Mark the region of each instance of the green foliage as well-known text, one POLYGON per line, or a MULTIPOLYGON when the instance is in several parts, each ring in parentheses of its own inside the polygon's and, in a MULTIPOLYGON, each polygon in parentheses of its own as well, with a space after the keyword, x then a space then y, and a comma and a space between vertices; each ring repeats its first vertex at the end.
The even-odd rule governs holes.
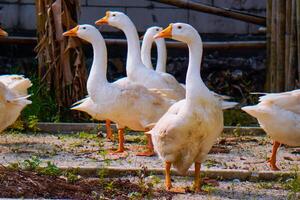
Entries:
POLYGON ((222 164, 222 163, 215 160, 209 159, 207 159, 204 164, 207 168, 209 168, 217 166, 221 164, 222 164))
POLYGON ((32 87, 30 88, 28 93, 33 95, 29 99, 33 102, 25 108, 22 113, 22 118, 25 119, 29 119, 30 116, 36 116, 39 121, 46 121, 51 122, 55 121, 57 114, 58 116, 57 105, 54 96, 47 88, 45 84, 42 84, 36 76, 34 76, 29 78, 32 82, 32 87))
POLYGON ((41 168, 39 171, 40 173, 45 175, 52 176, 56 177, 61 175, 62 173, 62 172, 55 164, 50 162, 49 160, 47 163, 47 166, 45 168, 41 168))
POLYGON ((38 169, 41 163, 41 161, 38 157, 34 156, 33 156, 29 159, 27 159, 20 163, 19 165, 21 169, 27 170, 34 171, 38 169))
POLYGON ((99 178, 100 182, 104 182, 103 181, 108 175, 108 170, 106 168, 103 168, 99 169, 97 173, 99 178))
POLYGON ((72 169, 74 170, 64 172, 63 175, 67 178, 67 182, 69 183, 73 183, 77 182, 80 178, 80 176, 78 174, 78 169, 72 169))
POLYGON ((203 185, 201 189, 209 194, 210 194, 216 191, 216 187, 212 185, 208 184, 204 184, 206 185, 203 185))
POLYGON ((87 132, 82 131, 82 132, 77 133, 76 136, 77 137, 81 139, 92 140, 98 140, 98 138, 96 134, 92 134, 87 132))
POLYGON ((129 199, 135 200, 138 199, 142 199, 143 195, 142 193, 138 192, 132 192, 128 194, 129 199))
POLYGON ((11 132, 21 132, 25 130, 24 121, 23 122, 20 118, 18 119, 13 123, 15 124, 13 124, 9 127, 11 132))
POLYGON ((272 189, 274 186, 274 182, 259 182, 258 184, 258 188, 261 189, 272 189))
POLYGON ((39 121, 38 117, 35 115, 30 115, 28 118, 28 128, 34 132, 35 132, 39 131, 39 127, 38 129, 37 125, 39 121))
POLYGON ((295 198, 300 191, 300 176, 298 175, 297 174, 294 178, 290 179, 287 180, 284 184, 284 188, 288 190, 289 190, 289 194, 288 195, 289 199, 295 199, 295 198))

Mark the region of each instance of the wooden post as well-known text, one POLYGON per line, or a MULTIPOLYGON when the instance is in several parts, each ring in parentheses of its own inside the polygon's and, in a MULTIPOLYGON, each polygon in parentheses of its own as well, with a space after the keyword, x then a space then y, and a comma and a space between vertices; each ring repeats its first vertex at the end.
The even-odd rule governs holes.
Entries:
POLYGON ((298 66, 297 68, 298 74, 298 87, 300 87, 300 80, 299 82, 300 76, 300 0, 296 0, 296 5, 295 3, 296 11, 296 25, 297 39, 296 37, 297 41, 297 62, 294 64, 298 66))
POLYGON ((277 1, 276 6, 277 15, 276 16, 276 23, 277 21, 276 28, 276 33, 277 31, 276 38, 276 50, 277 48, 276 55, 277 53, 276 60, 277 58, 276 65, 276 92, 282 92, 284 89, 285 74, 283 73, 285 72, 284 68, 285 62, 284 63, 285 57, 285 16, 286 8, 285 10, 286 5, 286 1, 284 0, 275 0, 277 1))
POLYGON ((290 77, 291 77, 291 67, 289 63, 290 46, 291 34, 291 23, 292 1, 287 1, 286 4, 286 12, 285 29, 285 65, 284 63, 285 71, 285 90, 289 90, 291 89, 290 86, 292 85, 290 77))
POLYGON ((267 60, 266 67, 267 65, 266 76, 266 82, 265 87, 267 91, 270 91, 271 85, 271 76, 268 74, 271 74, 271 54, 271 43, 272 23, 272 0, 268 0, 267 3, 266 9, 267 15, 267 29, 266 33, 267 51, 267 60))
POLYGON ((270 88, 269 88, 271 92, 275 92, 276 90, 276 66, 277 61, 276 56, 277 56, 276 45, 276 26, 277 22, 276 15, 276 6, 277 2, 273 0, 272 4, 272 8, 271 27, 271 42, 270 47, 271 51, 270 56, 269 77, 270 75, 270 88))

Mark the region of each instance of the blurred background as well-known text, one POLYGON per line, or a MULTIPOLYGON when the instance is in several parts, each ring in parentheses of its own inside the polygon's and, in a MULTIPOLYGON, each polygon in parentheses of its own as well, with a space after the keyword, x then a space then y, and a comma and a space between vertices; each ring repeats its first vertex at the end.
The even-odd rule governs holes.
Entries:
MULTIPOLYGON (((0 0, 0 25, 9 33, 9 37, 0 39, 0 74, 12 73, 23 74, 31 79, 34 85, 31 89, 33 104, 27 107, 23 115, 24 120, 30 116, 35 116, 41 121, 70 121, 83 122, 90 121, 90 117, 69 110, 72 104, 86 95, 85 83, 92 60, 92 51, 91 46, 81 41, 76 41, 80 50, 78 54, 71 52, 67 59, 71 59, 70 71, 70 81, 64 81, 66 71, 63 65, 52 63, 55 55, 51 58, 44 58, 48 51, 46 46, 51 44, 58 48, 61 44, 67 45, 68 41, 58 40, 51 32, 55 33, 57 17, 62 14, 63 18, 69 15, 69 22, 61 25, 64 31, 76 24, 94 24, 94 21, 104 16, 107 10, 124 12, 130 17, 136 26, 141 37, 149 26, 158 26, 165 27, 172 22, 183 22, 191 24, 199 31, 204 42, 204 54, 201 75, 208 87, 218 93, 231 96, 235 101, 239 101, 243 105, 257 103, 257 96, 248 94, 252 92, 261 92, 266 90, 267 53, 266 34, 265 25, 240 20, 210 13, 200 12, 194 9, 161 3, 157 1, 139 0, 88 0, 74 1, 68 0, 64 1, 44 0, 0 0), (73 60, 77 55, 83 60, 80 65, 75 66, 73 60), (60 8, 59 12, 53 8, 53 3, 60 3, 60 8), (42 38, 45 32, 47 38, 42 38)), ((121 31, 108 26, 98 28, 107 40, 109 58, 108 77, 110 81, 116 80, 126 75, 125 70, 126 53, 127 49, 125 37, 121 31)), ((230 11, 245 13, 250 16, 260 17, 265 20, 267 13, 267 0, 194 0, 189 2, 230 11)), ((188 51, 185 45, 168 46, 167 71, 175 76, 180 82, 184 83, 188 62, 188 51)), ((225 112, 225 125, 256 125, 256 121, 244 113, 238 110, 231 110, 225 112)), ((154 66, 156 61, 156 48, 151 48, 154 66)))

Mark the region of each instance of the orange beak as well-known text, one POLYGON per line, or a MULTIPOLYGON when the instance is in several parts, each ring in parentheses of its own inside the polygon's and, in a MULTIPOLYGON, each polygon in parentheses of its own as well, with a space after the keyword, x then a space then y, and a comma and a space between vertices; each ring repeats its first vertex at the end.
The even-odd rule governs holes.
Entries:
POLYGON ((95 22, 96 25, 101 25, 108 24, 108 21, 110 13, 111 12, 107 11, 105 16, 104 17, 100 19, 95 22))
POLYGON ((163 30, 159 32, 159 33, 154 36, 154 39, 161 38, 171 38, 172 36, 172 25, 174 24, 169 24, 169 26, 163 30))
POLYGON ((63 33, 63 36, 77 36, 77 31, 79 30, 79 26, 77 26, 72 29, 68 31, 63 33))
POLYGON ((0 36, 4 36, 4 37, 8 36, 8 33, 1 29, 0 30, 0 36))

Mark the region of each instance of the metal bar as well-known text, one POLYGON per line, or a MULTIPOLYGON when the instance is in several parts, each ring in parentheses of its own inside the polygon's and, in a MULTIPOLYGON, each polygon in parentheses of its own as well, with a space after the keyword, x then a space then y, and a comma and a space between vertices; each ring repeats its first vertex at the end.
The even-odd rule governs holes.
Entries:
MULTIPOLYGON (((204 42, 203 44, 205 49, 257 49, 262 49, 266 48, 266 41, 227 41, 223 42, 204 42)), ((33 37, 8 37, 4 38, 0 38, 0 43, 5 44, 9 44, 28 45, 36 45, 37 41, 37 38, 33 37)), ((105 39, 107 47, 108 46, 122 46, 126 47, 128 42, 124 39, 105 39)), ((178 42, 171 41, 167 41, 166 43, 168 48, 180 49, 187 48, 186 44, 185 44, 178 42)))
POLYGON ((254 15, 246 13, 240 11, 232 10, 225 8, 216 7, 194 2, 189 0, 152 0, 150 1, 155 1, 157 2, 175 6, 181 8, 189 9, 198 11, 202 12, 221 16, 235 19, 255 24, 266 26, 266 18, 264 17, 254 15))

